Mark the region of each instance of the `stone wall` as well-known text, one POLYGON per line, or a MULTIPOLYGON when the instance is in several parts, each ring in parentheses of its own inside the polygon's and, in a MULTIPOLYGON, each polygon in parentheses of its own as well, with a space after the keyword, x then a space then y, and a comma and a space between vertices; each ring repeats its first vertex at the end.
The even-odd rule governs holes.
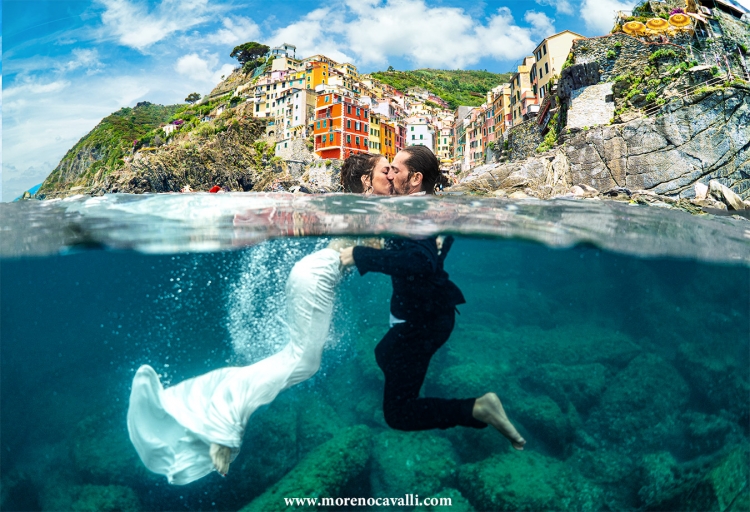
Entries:
POLYGON ((646 43, 635 37, 622 33, 617 33, 610 35, 586 39, 580 39, 573 42, 572 50, 575 64, 588 63, 594 63, 598 64, 602 81, 613 81, 617 76, 629 73, 639 74, 647 66, 651 65, 648 59, 651 54, 659 49, 672 49, 677 55, 675 62, 685 60, 686 50, 680 46, 669 43, 646 43), (611 57, 610 52, 614 52, 614 57, 611 57))
POLYGON ((608 124, 614 116, 615 106, 612 90, 612 82, 606 82, 581 88, 571 92, 570 103, 567 113, 567 129, 592 127, 597 125, 608 124))
POLYGON ((543 140, 536 117, 519 125, 515 126, 508 130, 507 142, 508 141, 509 156, 511 160, 519 160, 530 157, 536 154, 536 149, 543 140))
POLYGON ((711 180, 717 180, 744 199, 750 198, 750 119, 750 86, 733 86, 673 100, 665 106, 658 117, 643 118, 612 126, 605 125, 568 134, 564 145, 551 152, 521 161, 498 165, 480 175, 468 175, 458 187, 487 190, 524 187, 542 197, 565 193, 571 185, 588 185, 603 193, 616 187, 647 191, 676 198, 694 198, 696 181, 707 185, 711 180))

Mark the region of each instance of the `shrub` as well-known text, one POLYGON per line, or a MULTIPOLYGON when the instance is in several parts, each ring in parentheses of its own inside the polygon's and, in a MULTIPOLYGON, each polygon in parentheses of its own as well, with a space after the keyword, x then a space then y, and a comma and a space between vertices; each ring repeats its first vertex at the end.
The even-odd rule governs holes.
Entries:
POLYGON ((622 46, 622 42, 620 41, 618 41, 614 43, 614 47, 618 49, 620 49, 622 46))
POLYGON ((648 80, 647 84, 649 88, 654 88, 659 86, 661 82, 661 80, 659 79, 650 79, 652 80, 648 80))
POLYGON ((649 61, 652 62, 656 60, 669 58, 673 58, 677 56, 676 52, 672 49, 661 48, 652 53, 649 57, 649 61))
POLYGON ((666 104, 667 100, 665 98, 661 97, 657 99, 656 100, 655 104, 660 106, 666 104))
POLYGON ((646 95, 645 100, 647 102, 652 102, 656 98, 657 94, 655 91, 651 91, 653 92, 650 92, 646 95))
POLYGON ((616 52, 613 50, 608 50, 606 54, 606 57, 609 59, 614 59, 616 56, 616 52))
POLYGON ((719 74, 719 70, 717 66, 712 66, 710 71, 713 76, 715 76, 719 74))

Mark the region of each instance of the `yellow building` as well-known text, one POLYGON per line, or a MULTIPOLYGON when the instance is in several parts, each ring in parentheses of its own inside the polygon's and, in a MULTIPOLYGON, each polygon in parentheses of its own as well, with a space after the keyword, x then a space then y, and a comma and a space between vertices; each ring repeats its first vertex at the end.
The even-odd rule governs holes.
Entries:
POLYGON ((546 38, 538 45, 534 51, 534 55, 536 62, 532 71, 531 76, 532 87, 540 102, 549 92, 551 86, 549 81, 560 74, 562 66, 566 60, 575 39, 583 39, 585 37, 569 30, 565 30, 546 38))
POLYGON ((369 152, 373 154, 382 154, 381 141, 381 115, 371 112, 370 117, 370 123, 369 128, 370 132, 369 137, 369 152))
POLYGON ((518 66, 517 71, 511 78, 511 96, 510 100, 513 126, 521 123, 528 118, 529 114, 535 114, 538 110, 537 98, 532 86, 531 73, 535 67, 535 56, 528 56, 524 58, 522 65, 518 66))
POLYGON ((495 118, 494 123, 495 139, 500 140, 505 130, 512 126, 512 112, 510 103, 511 95, 511 85, 506 83, 493 88, 493 100, 492 105, 495 118))

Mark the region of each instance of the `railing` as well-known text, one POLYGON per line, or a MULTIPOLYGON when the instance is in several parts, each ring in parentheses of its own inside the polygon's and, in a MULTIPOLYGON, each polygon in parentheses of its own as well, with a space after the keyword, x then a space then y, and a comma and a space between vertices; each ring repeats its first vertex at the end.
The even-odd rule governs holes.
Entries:
POLYGON ((731 81, 730 77, 724 76, 719 76, 693 86, 682 89, 679 94, 670 98, 670 101, 660 105, 653 104, 643 108, 640 111, 643 117, 650 117, 656 114, 672 101, 674 99, 682 99, 690 96, 702 88, 709 87, 713 87, 725 84, 731 81))

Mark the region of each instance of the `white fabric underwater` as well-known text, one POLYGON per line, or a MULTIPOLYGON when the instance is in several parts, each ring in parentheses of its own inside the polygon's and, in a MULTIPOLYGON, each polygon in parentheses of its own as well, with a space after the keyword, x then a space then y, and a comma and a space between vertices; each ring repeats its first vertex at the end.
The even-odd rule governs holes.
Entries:
POLYGON ((249 366, 221 368, 164 389, 154 369, 147 365, 140 366, 134 377, 127 419, 130 438, 145 466, 153 472, 165 475, 170 483, 181 485, 197 480, 215 469, 209 455, 210 443, 232 447, 232 461, 239 452, 247 422, 256 409, 273 401, 279 392, 311 377, 318 371, 332 316, 335 288, 341 277, 338 251, 323 249, 303 258, 293 268, 286 283, 287 321, 290 331, 290 342, 278 353, 249 366))

